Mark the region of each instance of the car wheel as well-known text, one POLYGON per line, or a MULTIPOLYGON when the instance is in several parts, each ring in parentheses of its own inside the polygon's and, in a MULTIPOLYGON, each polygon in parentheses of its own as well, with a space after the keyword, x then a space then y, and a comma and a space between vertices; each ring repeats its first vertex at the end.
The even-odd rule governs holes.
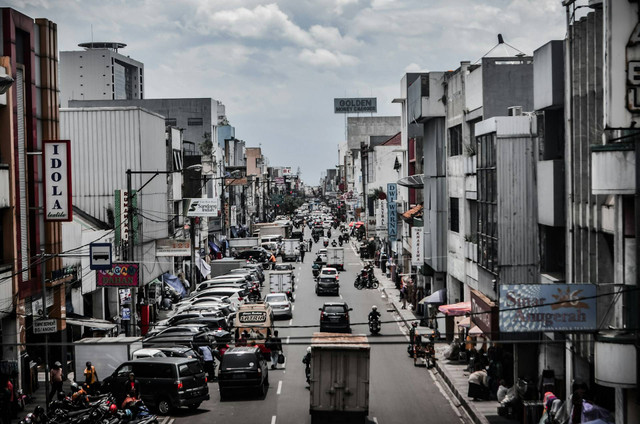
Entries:
POLYGON ((197 410, 201 404, 199 401, 198 403, 189 405, 188 408, 191 410, 197 410))
POLYGON ((171 403, 169 399, 165 397, 163 397, 158 400, 157 405, 157 409, 159 414, 162 415, 167 415, 171 412, 172 408, 172 407, 171 403))
POLYGON ((268 389, 266 382, 262 382, 264 383, 258 388, 258 395, 261 397, 266 397, 268 389))

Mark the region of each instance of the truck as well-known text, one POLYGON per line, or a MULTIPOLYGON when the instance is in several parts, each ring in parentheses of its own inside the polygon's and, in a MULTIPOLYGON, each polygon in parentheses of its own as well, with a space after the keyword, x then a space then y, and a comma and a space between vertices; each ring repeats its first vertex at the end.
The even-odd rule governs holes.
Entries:
POLYGON ((228 240, 230 251, 238 253, 247 250, 252 249, 260 245, 259 239, 256 237, 248 237, 244 238, 232 238, 228 240))
POLYGON ((271 271, 269 274, 269 289, 270 293, 286 293, 294 291, 294 279, 293 270, 287 271, 271 271))
POLYGON ((311 423, 366 423, 369 411, 370 359, 370 347, 366 335, 360 335, 337 333, 317 332, 313 334, 311 345, 310 405, 311 423))
POLYGON ((298 258, 300 253, 299 252, 300 241, 295 239, 284 239, 282 245, 282 258, 283 262, 290 261, 296 261, 298 258))
POLYGON ((259 238, 262 239, 268 236, 278 236, 281 240, 289 237, 291 230, 291 226, 277 225, 271 225, 269 226, 264 226, 260 227, 259 232, 259 238))
POLYGON ((234 269, 241 268, 246 264, 246 260, 238 259, 226 258, 217 260, 211 261, 210 265, 211 267, 210 278, 214 278, 225 274, 230 271, 234 269))
POLYGON ((142 337, 111 337, 93 338, 89 337, 74 342, 75 358, 74 363, 76 380, 80 381, 84 373, 86 362, 91 362, 98 374, 99 378, 105 377, 112 374, 115 369, 123 363, 132 359, 132 354, 137 350, 142 349, 142 337))
POLYGON ((329 246, 326 250, 327 250, 327 267, 333 267, 340 270, 344 271, 344 247, 333 247, 329 246))

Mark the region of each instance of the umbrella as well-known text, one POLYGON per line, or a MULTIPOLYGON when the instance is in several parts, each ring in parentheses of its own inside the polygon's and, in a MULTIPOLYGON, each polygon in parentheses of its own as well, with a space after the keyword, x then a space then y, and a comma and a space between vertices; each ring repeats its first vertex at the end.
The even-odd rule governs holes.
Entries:
POLYGON ((439 311, 443 313, 448 316, 457 316, 464 315, 471 311, 471 301, 461 302, 455 304, 443 305, 438 307, 439 311))

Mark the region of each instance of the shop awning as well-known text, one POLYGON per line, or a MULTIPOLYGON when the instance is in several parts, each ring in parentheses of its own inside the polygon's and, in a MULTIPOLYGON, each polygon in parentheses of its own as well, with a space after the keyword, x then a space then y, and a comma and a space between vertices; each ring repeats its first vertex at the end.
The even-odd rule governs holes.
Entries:
POLYGON ((70 325, 84 326, 96 329, 105 330, 110 330, 116 327, 117 324, 113 323, 109 321, 99 319, 87 317, 81 318, 66 318, 66 323, 70 325))
POLYGON ((446 301, 446 289, 442 289, 435 292, 430 295, 423 298, 419 303, 420 304, 444 304, 446 301))
POLYGON ((454 304, 444 305, 439 306, 438 310, 448 316, 460 316, 471 312, 471 301, 466 302, 462 302, 454 304))
POLYGON ((459 327, 469 328, 470 324, 471 326, 471 321, 470 317, 465 317, 457 323, 459 327))
POLYGON ((405 187, 412 188, 424 188, 424 174, 415 174, 417 175, 412 175, 402 178, 397 181, 397 184, 405 187))
POLYGON ((418 204, 412 208, 402 214, 403 219, 409 219, 421 213, 423 209, 423 205, 422 204, 418 204))

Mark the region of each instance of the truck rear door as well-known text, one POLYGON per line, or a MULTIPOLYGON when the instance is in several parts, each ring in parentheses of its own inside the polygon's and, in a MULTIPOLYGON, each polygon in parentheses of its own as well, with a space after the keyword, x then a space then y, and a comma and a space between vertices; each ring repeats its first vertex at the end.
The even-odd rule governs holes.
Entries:
POLYGON ((311 409, 319 411, 354 412, 363 412, 368 413, 369 363, 368 352, 355 350, 334 350, 322 349, 317 351, 313 358, 312 389, 311 409))

